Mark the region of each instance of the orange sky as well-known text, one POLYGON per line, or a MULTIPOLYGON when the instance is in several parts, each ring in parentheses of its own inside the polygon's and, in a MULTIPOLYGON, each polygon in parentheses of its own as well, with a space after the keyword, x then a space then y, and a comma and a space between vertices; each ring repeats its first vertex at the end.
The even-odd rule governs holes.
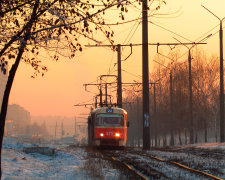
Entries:
MULTIPOLYGON (((27 65, 21 64, 17 72, 10 97, 10 104, 15 103, 22 106, 34 116, 47 115, 57 115, 70 117, 82 113, 88 113, 90 108, 78 107, 74 107, 73 104, 84 103, 91 103, 93 98, 94 94, 89 93, 84 90, 83 84, 92 82, 96 80, 97 76, 108 73, 109 68, 112 68, 117 59, 117 54, 106 48, 85 48, 83 52, 78 54, 74 59, 68 60, 61 58, 60 62, 48 62, 48 68, 49 70, 45 76, 34 79, 30 78, 32 74, 32 69, 27 65)), ((218 31, 218 27, 209 33, 205 33, 217 25, 219 21, 203 8, 200 6, 203 4, 221 18, 225 17, 224 6, 225 8, 225 0, 167 0, 167 5, 162 7, 160 12, 162 13, 179 11, 177 15, 168 15, 172 18, 148 18, 152 21, 157 24, 173 31, 193 41, 205 34, 205 36, 209 34, 218 31)), ((134 80, 141 82, 141 78, 136 77, 142 73, 141 61, 141 47, 134 47, 132 56, 126 61, 122 63, 122 69, 136 75, 135 77, 123 71, 122 78, 123 82, 131 82, 134 80)), ((141 43, 141 23, 129 42, 125 40, 129 39, 128 35, 136 24, 135 22, 115 28, 115 37, 116 43, 141 43)), ((149 42, 153 43, 162 42, 177 42, 171 37, 175 37, 185 42, 187 42, 179 37, 149 23, 149 42)), ((202 48, 209 54, 213 53, 219 55, 219 35, 217 33, 205 42, 209 43, 202 48)), ((149 47, 149 53, 150 71, 153 66, 153 59, 156 54, 156 47, 149 47)), ((137 18, 141 12, 136 9, 132 9, 128 18, 137 18)), ((129 54, 129 46, 122 53, 122 59, 129 54)), ((160 47, 160 51, 167 53, 169 49, 168 47, 160 47)), ((91 88, 97 94, 97 88, 91 88)), ((181 49, 184 53, 187 50, 181 47, 181 49)))

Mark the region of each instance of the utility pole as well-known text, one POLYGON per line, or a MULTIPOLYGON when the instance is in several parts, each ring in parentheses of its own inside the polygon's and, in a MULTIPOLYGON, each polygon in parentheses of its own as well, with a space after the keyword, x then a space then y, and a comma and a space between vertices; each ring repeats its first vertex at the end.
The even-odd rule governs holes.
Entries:
POLYGON ((142 67, 143 75, 142 73, 143 91, 143 149, 148 150, 146 149, 150 149, 150 123, 149 104, 149 73, 148 54, 148 10, 148 5, 147 0, 143 0, 142 3, 142 67))
POLYGON ((173 129, 174 121, 173 117, 174 119, 174 114, 173 109, 174 111, 173 104, 173 83, 172 78, 173 80, 172 72, 172 68, 170 71, 170 104, 171 114, 170 121, 171 119, 170 124, 171 138, 170 145, 173 146, 174 146, 174 136, 173 129))
POLYGON ((138 144, 138 149, 140 146, 140 126, 139 113, 139 101, 138 96, 136 97, 137 103, 137 130, 138 144))
POLYGON ((220 142, 225 142, 224 125, 224 83, 223 74, 224 76, 223 67, 224 69, 223 64, 223 32, 222 23, 225 18, 225 17, 221 19, 217 16, 211 11, 204 6, 202 5, 203 9, 204 8, 214 16, 220 21, 219 40, 220 48, 220 142))
POLYGON ((223 70, 224 66, 223 68, 223 36, 222 21, 224 18, 221 20, 220 21, 220 31, 219 35, 220 39, 220 142, 225 142, 224 131, 224 83, 223 74, 224 76, 223 70))
POLYGON ((105 83, 105 101, 106 107, 108 105, 107 100, 107 83, 105 83))
POLYGON ((188 58, 189 68, 189 102, 190 106, 189 104, 190 108, 190 144, 193 144, 194 143, 193 126, 193 100, 192 96, 193 98, 192 87, 192 78, 191 63, 191 53, 189 48, 188 58))
POLYGON ((157 112, 156 114, 157 110, 156 105, 157 107, 156 102, 156 90, 155 83, 153 87, 154 89, 154 114, 155 128, 155 146, 157 147, 158 146, 157 139, 157 133, 158 127, 157 124, 158 126, 157 121, 157 112))
POLYGON ((118 77, 117 84, 118 82, 117 87, 117 103, 119 108, 122 108, 122 85, 121 81, 122 83, 121 72, 121 45, 119 44, 117 45, 118 59, 118 64, 117 62, 118 66, 118 75, 117 79, 118 77))

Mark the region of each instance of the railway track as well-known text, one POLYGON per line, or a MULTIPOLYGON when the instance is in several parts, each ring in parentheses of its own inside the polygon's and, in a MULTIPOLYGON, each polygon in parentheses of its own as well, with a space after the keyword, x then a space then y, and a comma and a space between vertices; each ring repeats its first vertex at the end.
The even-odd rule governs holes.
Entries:
POLYGON ((179 163, 172 161, 165 160, 149 154, 142 151, 135 151, 127 149, 123 151, 101 151, 102 154, 112 160, 122 164, 139 177, 139 179, 212 179, 221 180, 221 178, 215 176, 208 173, 191 168, 179 163))
POLYGON ((182 163, 180 163, 174 159, 168 159, 164 157, 160 158, 150 151, 140 151, 132 149, 127 148, 123 150, 111 150, 105 149, 101 150, 97 149, 89 149, 89 155, 95 158, 106 160, 111 162, 111 164, 121 170, 125 173, 130 175, 128 179, 186 179, 212 179, 221 180, 221 178, 215 176, 207 172, 210 171, 202 171, 197 168, 192 168, 187 166, 182 163))
POLYGON ((147 157, 161 162, 166 162, 164 163, 170 164, 174 166, 176 166, 180 168, 188 171, 192 173, 194 173, 203 177, 204 178, 214 179, 218 180, 222 180, 222 179, 211 174, 198 170, 191 168, 187 166, 174 161, 170 161, 160 158, 157 157, 149 154, 137 152, 133 152, 131 153, 139 154, 139 155, 147 157))
POLYGON ((166 149, 158 148, 154 148, 155 150, 165 152, 171 152, 186 153, 195 155, 198 154, 198 156, 202 156, 203 158, 205 157, 209 157, 209 156, 215 159, 218 159, 219 160, 225 157, 225 151, 220 149, 213 150, 200 148, 182 148, 166 149))

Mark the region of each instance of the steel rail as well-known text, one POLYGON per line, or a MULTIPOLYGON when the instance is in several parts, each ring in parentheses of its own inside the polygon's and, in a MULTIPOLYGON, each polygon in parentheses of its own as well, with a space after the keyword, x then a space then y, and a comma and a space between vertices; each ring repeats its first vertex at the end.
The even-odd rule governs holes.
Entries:
POLYGON ((137 154, 139 155, 148 157, 153 159, 156 160, 167 163, 173 165, 174 165, 189 171, 191 172, 195 172, 196 173, 207 177, 210 178, 217 180, 223 180, 223 179, 208 173, 198 170, 191 168, 182 164, 178 163, 174 161, 168 161, 154 156, 147 154, 145 154, 139 153, 126 151, 132 154, 133 153, 133 154, 137 154))
POLYGON ((116 159, 115 157, 111 157, 112 159, 113 160, 120 163, 121 164, 122 164, 131 171, 135 173, 137 175, 142 179, 144 180, 148 180, 149 178, 138 172, 136 169, 124 162, 122 162, 116 159))

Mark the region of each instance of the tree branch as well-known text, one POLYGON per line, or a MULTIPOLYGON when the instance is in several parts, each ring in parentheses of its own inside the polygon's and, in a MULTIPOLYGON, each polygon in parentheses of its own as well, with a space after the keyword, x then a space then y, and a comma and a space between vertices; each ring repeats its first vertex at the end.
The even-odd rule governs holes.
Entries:
MULTIPOLYGON (((103 9, 99 10, 98 11, 98 12, 92 14, 78 21, 66 24, 57 25, 47 28, 41 29, 31 33, 31 35, 33 35, 44 31, 51 30, 59 28, 68 26, 76 24, 88 19, 108 9, 112 7, 121 3, 120 1, 119 3, 111 4, 103 9)), ((122 2, 126 1, 127 0, 122 0, 122 2)))
MULTIPOLYGON (((11 44, 18 40, 22 39, 24 37, 21 37, 22 34, 27 27, 28 23, 25 25, 24 25, 23 29, 17 33, 17 34, 12 37, 10 41, 6 44, 5 44, 4 48, 0 51, 0 58, 4 53, 8 48, 9 48, 11 44)), ((59 0, 54 0, 54 2, 53 2, 50 4, 49 4, 48 8, 45 9, 39 12, 34 19, 35 22, 44 12, 48 10, 49 6, 50 7, 58 1, 59 0)))
POLYGON ((3 17, 6 13, 17 10, 19 8, 23 6, 32 2, 33 1, 35 0, 31 0, 27 2, 26 2, 11 9, 7 9, 6 11, 2 12, 0 12, 0 17, 3 17))

